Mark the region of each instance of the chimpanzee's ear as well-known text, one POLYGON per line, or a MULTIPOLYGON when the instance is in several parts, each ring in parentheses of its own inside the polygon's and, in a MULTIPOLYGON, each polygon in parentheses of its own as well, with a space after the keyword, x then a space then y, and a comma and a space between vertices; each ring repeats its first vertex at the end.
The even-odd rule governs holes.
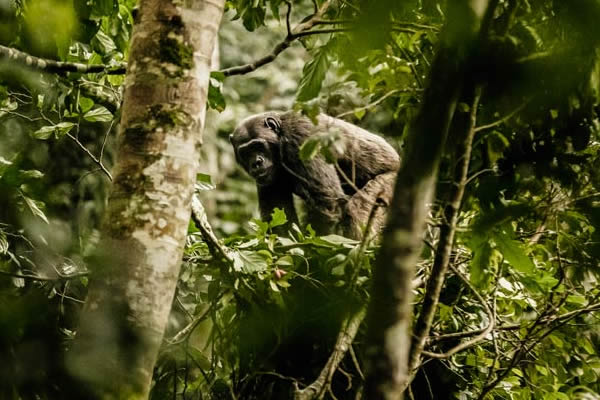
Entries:
POLYGON ((281 130, 281 124, 278 118, 271 116, 267 116, 264 121, 264 125, 269 128, 275 132, 279 134, 281 130))

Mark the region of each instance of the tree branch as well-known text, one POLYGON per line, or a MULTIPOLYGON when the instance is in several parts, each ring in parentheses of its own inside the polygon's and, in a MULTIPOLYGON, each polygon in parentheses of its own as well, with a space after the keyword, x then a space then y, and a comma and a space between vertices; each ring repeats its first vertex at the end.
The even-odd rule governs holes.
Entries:
MULTIPOLYGON (((287 27, 288 33, 284 40, 275 46, 271 53, 259 59, 254 62, 239 66, 232 67, 219 71, 226 76, 241 75, 251 72, 275 60, 277 56, 289 47, 293 41, 302 36, 310 35, 309 31, 325 13, 331 5, 332 0, 326 0, 318 9, 313 16, 306 21, 298 24, 295 28, 290 31, 289 26, 287 27)), ((286 16, 286 23, 289 23, 289 14, 292 7, 290 7, 286 16)), ((311 34, 326 33, 331 33, 329 32, 322 32, 316 31, 311 34)))
POLYGON ((331 380, 340 363, 349 349, 366 314, 366 309, 362 308, 355 313, 348 316, 344 321, 335 343, 333 351, 317 379, 304 389, 299 389, 297 383, 295 383, 294 400, 304 400, 323 399, 326 392, 330 387, 331 380))
POLYGON ((450 200, 444 211, 445 219, 440 229, 440 236, 430 276, 427 282, 426 290, 420 315, 415 325, 409 360, 409 370, 412 374, 420 363, 420 358, 424 348, 433 320, 450 260, 456 227, 468 176, 468 171, 471 155, 478 106, 482 88, 475 88, 470 109, 470 113, 465 133, 462 141, 457 148, 455 154, 460 159, 455 172, 456 180, 450 195, 450 200))
POLYGON ((531 344, 527 345, 527 341, 529 340, 532 330, 537 326, 536 323, 532 325, 521 344, 520 348, 516 351, 514 353, 507 368, 505 368, 503 372, 498 375, 494 381, 484 387, 477 400, 483 400, 485 396, 499 384, 512 370, 519 362, 524 354, 528 353, 544 339, 554 331, 565 324, 570 320, 584 313, 600 310, 600 303, 593 303, 582 309, 572 311, 554 319, 547 324, 557 322, 557 325, 549 328, 541 335, 533 340, 531 344))
POLYGON ((38 281, 51 282, 62 280, 68 280, 86 276, 88 276, 90 272, 79 272, 67 275, 58 273, 56 277, 43 276, 41 275, 23 274, 0 270, 0 275, 9 276, 9 277, 26 279, 38 281))
POLYGON ((453 271, 469 288, 472 291, 484 308, 489 320, 488 325, 476 336, 467 341, 457 345, 444 353, 436 353, 425 351, 421 354, 432 358, 442 359, 447 358, 478 343, 478 342, 482 340, 494 329, 496 317, 495 313, 491 310, 485 300, 467 278, 454 266, 450 264, 450 267, 453 271))
POLYGON ((220 243, 208 221, 204 208, 197 195, 192 196, 192 218, 195 224, 208 246, 209 250, 214 257, 221 257, 233 264, 233 259, 226 248, 220 243))
POLYGON ((123 75, 126 71, 126 63, 121 63, 113 65, 95 64, 88 64, 69 62, 63 62, 50 59, 45 59, 33 56, 19 50, 0 45, 0 58, 6 58, 10 60, 14 60, 18 62, 39 70, 56 73, 74 72, 85 73, 105 73, 111 75, 123 75))

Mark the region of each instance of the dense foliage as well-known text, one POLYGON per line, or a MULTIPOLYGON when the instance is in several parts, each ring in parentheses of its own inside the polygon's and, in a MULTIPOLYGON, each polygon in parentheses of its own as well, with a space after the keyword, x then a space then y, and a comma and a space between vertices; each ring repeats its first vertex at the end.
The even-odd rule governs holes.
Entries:
MULTIPOLYGON (((220 66, 212 73, 209 103, 212 110, 204 141, 198 192, 218 241, 210 242, 192 222, 171 320, 155 372, 152 398, 283 399, 314 382, 336 352, 343 359, 332 369, 318 398, 359 398, 363 384, 364 309, 369 297, 372 260, 377 256, 377 241, 354 241, 335 235, 317 237, 310 227, 295 227, 288 238, 271 230, 285 222, 285 214, 276 211, 271 221, 256 220, 254 183, 237 167, 226 138, 237 120, 257 111, 294 108, 313 116, 322 111, 384 134, 400 150, 409 124, 420 105, 429 70, 439 41, 444 39, 445 5, 443 1, 338 1, 231 0, 220 33, 220 66), (275 57, 254 70, 236 71, 234 67, 251 64, 272 52, 275 57), (345 333, 353 343, 346 353, 334 345, 345 333), (281 42, 291 48, 279 53, 275 50, 281 42)), ((599 273, 600 245, 600 124, 599 1, 583 0, 576 6, 557 0, 492 0, 496 8, 488 37, 474 51, 468 82, 483 89, 476 102, 465 89, 451 128, 414 285, 417 318, 444 223, 444 210, 456 184, 454 169, 464 155, 457 150, 466 119, 477 119, 470 164, 447 275, 423 357, 406 397, 418 399, 600 399, 599 273)), ((77 329, 78 313, 85 298, 89 272, 85 260, 97 245, 99 225, 109 187, 129 41, 135 13, 133 0, 20 0, 0 3, 0 318, 0 353, 5 355, 0 372, 0 398, 67 398, 69 379, 62 360, 77 329), (42 59, 104 66, 92 72, 37 65, 9 56, 8 48, 42 59)), ((336 138, 329 136, 304 148, 305 157, 330 154, 336 138)))

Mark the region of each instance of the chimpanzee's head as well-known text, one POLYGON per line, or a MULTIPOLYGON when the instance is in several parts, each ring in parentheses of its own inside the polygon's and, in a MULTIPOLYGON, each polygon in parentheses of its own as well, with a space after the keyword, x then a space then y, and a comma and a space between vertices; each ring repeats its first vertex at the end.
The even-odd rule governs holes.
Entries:
POLYGON ((237 162, 255 179, 258 185, 265 186, 272 184, 280 172, 279 150, 281 127, 281 119, 277 113, 270 112, 262 114, 255 115, 243 120, 229 137, 231 144, 233 145, 237 162))

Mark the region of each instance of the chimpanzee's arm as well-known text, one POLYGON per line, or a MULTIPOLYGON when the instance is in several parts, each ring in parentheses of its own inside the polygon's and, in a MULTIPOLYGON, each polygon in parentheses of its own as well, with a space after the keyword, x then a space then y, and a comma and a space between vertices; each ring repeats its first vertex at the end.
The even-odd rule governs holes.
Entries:
MULTIPOLYGON (((326 163, 324 159, 319 156, 307 161, 300 160, 299 149, 305 136, 296 134, 288 131, 283 133, 281 137, 280 158, 282 165, 289 177, 294 183, 293 192, 303 199, 306 205, 308 221, 318 234, 324 234, 335 232, 343 216, 343 209, 348 198, 343 191, 339 177, 333 165, 326 163)), ((302 127, 297 125, 297 129, 302 127)))
POLYGON ((292 223, 298 223, 298 218, 294 207, 292 189, 288 183, 281 182, 266 186, 257 185, 258 198, 260 214, 263 221, 270 221, 272 212, 276 208, 284 210, 287 218, 286 231, 292 223))

